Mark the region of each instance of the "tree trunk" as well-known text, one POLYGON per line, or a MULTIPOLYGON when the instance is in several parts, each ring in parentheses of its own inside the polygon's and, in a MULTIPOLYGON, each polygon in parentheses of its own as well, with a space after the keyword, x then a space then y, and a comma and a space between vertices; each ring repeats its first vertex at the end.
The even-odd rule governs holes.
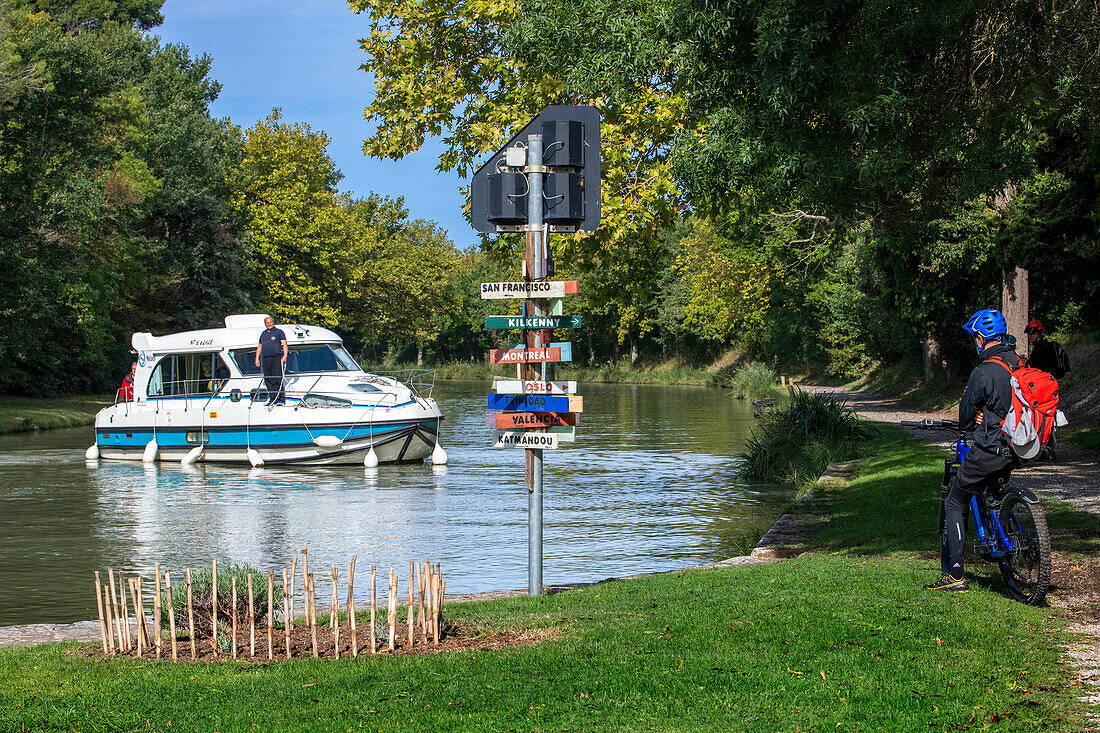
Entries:
POLYGON ((1008 334, 1016 338, 1018 349, 1022 349, 1026 353, 1027 340, 1024 331, 1028 318, 1029 304, 1028 271, 1019 267, 1004 272, 1002 299, 1002 310, 1008 326, 1008 334))
POLYGON ((634 366, 637 361, 639 356, 637 339, 633 335, 630 337, 631 353, 631 365, 634 366))
POLYGON ((926 335, 922 343, 923 368, 925 384, 931 382, 940 368, 942 359, 941 354, 940 345, 937 340, 930 335, 926 335))
POLYGON ((593 365, 595 362, 594 339, 593 328, 588 328, 586 333, 589 356, 588 360, 590 365, 593 365))
POLYGON ((417 345, 417 366, 419 367, 423 365, 423 345, 417 345))

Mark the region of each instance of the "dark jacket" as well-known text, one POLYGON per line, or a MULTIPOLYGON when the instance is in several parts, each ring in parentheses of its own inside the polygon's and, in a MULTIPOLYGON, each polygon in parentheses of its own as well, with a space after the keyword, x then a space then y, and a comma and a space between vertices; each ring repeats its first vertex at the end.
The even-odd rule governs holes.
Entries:
POLYGON ((1031 354, 1029 360, 1029 365, 1034 368, 1043 370, 1053 375, 1056 379, 1060 379, 1065 375, 1068 358, 1063 354, 1064 350, 1061 346, 1040 336, 1036 343, 1032 345, 1031 354))
POLYGON ((1009 412, 1012 402, 1012 391, 1009 371, 996 362, 989 361, 990 357, 997 356, 1013 369, 1019 368, 1020 359, 1009 345, 999 344, 988 348, 979 354, 980 363, 972 370, 960 404, 959 413, 959 426, 965 430, 974 430, 974 444, 988 451, 995 452, 1002 448, 1009 450, 1008 442, 1001 432, 1001 424, 1009 412), (974 420, 979 410, 984 413, 982 425, 976 425, 974 420))

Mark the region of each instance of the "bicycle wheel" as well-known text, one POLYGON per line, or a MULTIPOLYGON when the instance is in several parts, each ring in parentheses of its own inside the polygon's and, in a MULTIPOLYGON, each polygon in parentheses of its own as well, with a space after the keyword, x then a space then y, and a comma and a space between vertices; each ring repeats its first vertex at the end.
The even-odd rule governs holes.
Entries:
POLYGON ((1043 509, 1038 504, 1029 504, 1019 494, 1009 493, 1005 498, 999 513, 999 518, 1006 535, 1015 544, 1015 550, 999 560, 1000 568, 1009 593, 1015 600, 1031 605, 1038 605, 1042 603, 1049 588, 1051 569, 1051 549, 1049 533, 1043 509))

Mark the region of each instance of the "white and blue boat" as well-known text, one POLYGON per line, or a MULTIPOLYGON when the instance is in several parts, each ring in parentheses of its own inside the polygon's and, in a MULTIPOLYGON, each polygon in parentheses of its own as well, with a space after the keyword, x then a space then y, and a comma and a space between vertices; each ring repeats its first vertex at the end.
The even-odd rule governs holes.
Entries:
POLYGON ((138 365, 134 381, 132 400, 117 399, 115 404, 100 411, 95 420, 96 444, 88 449, 88 457, 128 460, 194 462, 198 461, 304 465, 405 462, 422 460, 434 452, 442 414, 431 395, 433 371, 414 370, 393 374, 364 372, 345 349, 339 336, 328 329, 296 324, 278 324, 288 340, 289 351, 284 378, 285 404, 267 404, 271 399, 254 357, 266 314, 227 315, 224 328, 187 332, 155 337, 150 333, 134 333, 132 343, 138 365))

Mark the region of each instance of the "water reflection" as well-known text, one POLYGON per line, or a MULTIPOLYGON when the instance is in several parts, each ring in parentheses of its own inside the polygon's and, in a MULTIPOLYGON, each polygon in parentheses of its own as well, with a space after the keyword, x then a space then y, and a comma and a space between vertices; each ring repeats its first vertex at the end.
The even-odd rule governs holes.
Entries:
MULTIPOLYGON (((205 565, 211 557, 278 569, 302 548, 309 547, 311 566, 343 565, 356 552, 360 566, 406 569, 409 559, 428 557, 443 563, 451 592, 523 587, 526 583, 527 522, 522 450, 490 449, 491 435, 484 422, 486 384, 443 383, 437 393, 447 418, 440 434, 451 460, 448 466, 254 468, 201 464, 189 466, 84 461, 90 428, 0 437, 0 551, 7 561, 0 567, 0 581, 9 592, 0 597, 0 625, 37 621, 69 622, 94 616, 91 570, 108 566, 146 573, 155 561, 174 569, 205 565)), ((741 447, 752 418, 748 406, 705 389, 586 385, 585 410, 575 445, 545 454, 545 582, 581 581, 718 560, 735 553, 745 532, 771 524, 787 494, 771 488, 746 486, 736 481, 731 455, 741 447)))

